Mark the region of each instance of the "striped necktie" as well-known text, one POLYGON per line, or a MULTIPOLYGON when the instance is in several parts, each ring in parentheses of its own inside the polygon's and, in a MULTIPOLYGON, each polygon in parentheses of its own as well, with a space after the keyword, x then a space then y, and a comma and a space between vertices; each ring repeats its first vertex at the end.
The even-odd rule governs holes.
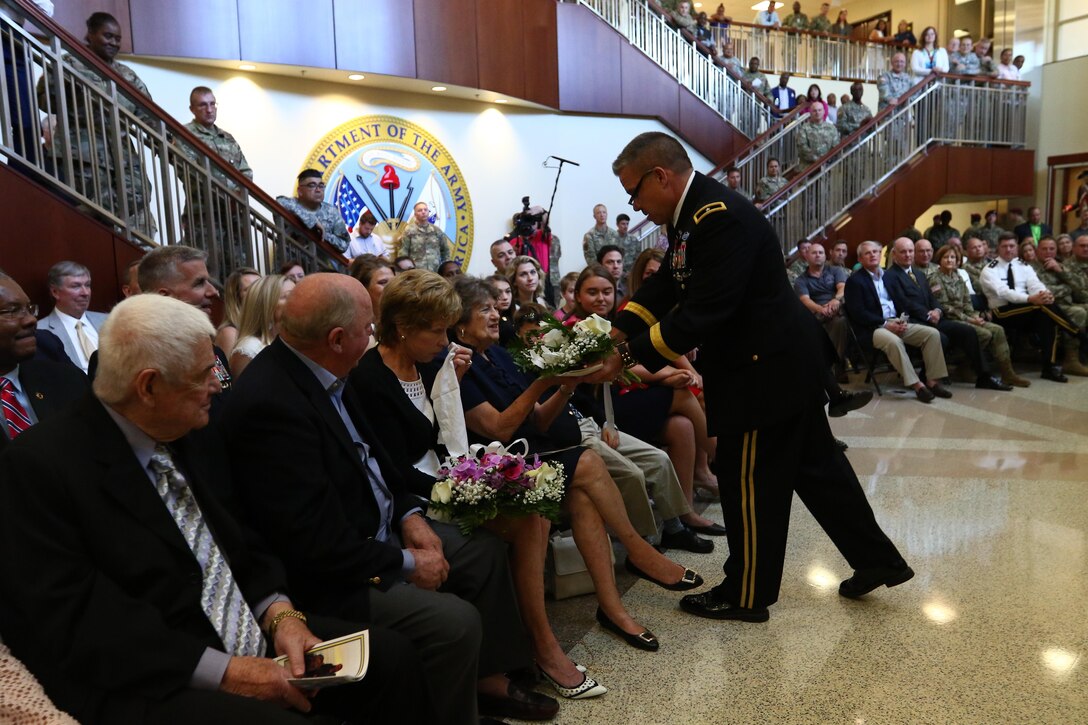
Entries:
POLYGON ((182 473, 177 469, 166 446, 159 444, 155 449, 148 466, 157 477, 156 489, 202 569, 201 607, 221 639, 226 653, 238 656, 264 656, 266 644, 258 624, 233 576, 229 565, 215 541, 189 485, 182 473))
POLYGON ((0 403, 3 409, 3 418, 7 425, 9 436, 13 439, 32 425, 31 421, 25 409, 19 402, 15 395, 14 383, 8 378, 0 377, 0 403))

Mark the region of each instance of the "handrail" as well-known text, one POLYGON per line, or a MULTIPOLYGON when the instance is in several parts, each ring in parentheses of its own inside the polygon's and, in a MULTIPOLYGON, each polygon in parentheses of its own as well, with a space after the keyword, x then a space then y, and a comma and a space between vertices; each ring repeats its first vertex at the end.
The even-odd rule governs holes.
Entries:
POLYGON ((734 22, 727 25, 712 24, 711 29, 716 47, 720 48, 725 41, 732 42, 734 49, 734 55, 744 63, 752 57, 760 57, 761 71, 772 74, 786 72, 796 75, 854 81, 876 81, 881 73, 888 69, 891 56, 898 52, 907 52, 911 46, 890 40, 876 41, 858 40, 838 34, 789 28, 772 28, 741 22, 734 22))
MULTIPOLYGON (((1023 147, 1026 142, 1026 117, 1028 82, 938 73, 928 76, 847 137, 761 204, 786 250, 799 240, 821 237, 847 215, 850 207, 868 196, 876 195, 888 185, 896 172, 924 154, 931 144, 1023 147)), ((650 224, 633 228, 639 239, 657 238, 660 227, 650 224)))
POLYGON ((671 26, 643 0, 576 0, 611 26, 648 57, 675 77, 678 81, 747 137, 756 136, 772 124, 772 115, 767 104, 746 90, 671 26))
POLYGON ((221 276, 239 266, 254 266, 267 273, 285 262, 297 262, 309 271, 346 265, 345 257, 260 188, 226 162, 181 124, 27 0, 13 0, 46 36, 44 43, 8 18, 0 18, 4 26, 5 62, 15 64, 0 81, 4 120, 0 125, 0 146, 13 167, 75 199, 140 247, 184 243, 208 251, 211 273, 221 276), (10 107, 7 78, 17 79, 16 108, 10 107), (42 114, 55 119, 56 129, 51 133, 38 122, 42 114), (32 91, 31 77, 40 76, 37 95, 32 91), (43 130, 52 145, 40 146, 43 130))

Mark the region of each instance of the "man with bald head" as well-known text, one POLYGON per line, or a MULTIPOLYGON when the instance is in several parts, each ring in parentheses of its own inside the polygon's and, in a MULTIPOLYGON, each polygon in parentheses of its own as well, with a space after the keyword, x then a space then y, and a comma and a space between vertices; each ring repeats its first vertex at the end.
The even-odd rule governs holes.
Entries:
POLYGON ((911 74, 906 71, 907 63, 905 53, 897 52, 891 58, 891 69, 881 74, 878 80, 878 93, 879 97, 878 110, 882 111, 885 107, 897 103, 912 86, 913 82, 911 74))
POLYGON ((370 420, 383 414, 357 395, 346 378, 368 347, 373 316, 370 298, 362 284, 349 276, 326 273, 307 275, 292 292, 283 309, 279 337, 250 363, 223 412, 221 428, 232 456, 232 468, 239 491, 240 514, 259 530, 285 565, 292 593, 301 605, 330 616, 366 620, 392 629, 410 639, 424 661, 418 687, 429 687, 444 722, 476 723, 478 691, 481 709, 492 715, 537 720, 555 715, 556 701, 512 685, 502 673, 530 664, 527 641, 522 631, 503 543, 484 531, 466 539, 454 526, 429 521, 424 515, 425 502, 409 493, 403 480, 372 432, 370 420))

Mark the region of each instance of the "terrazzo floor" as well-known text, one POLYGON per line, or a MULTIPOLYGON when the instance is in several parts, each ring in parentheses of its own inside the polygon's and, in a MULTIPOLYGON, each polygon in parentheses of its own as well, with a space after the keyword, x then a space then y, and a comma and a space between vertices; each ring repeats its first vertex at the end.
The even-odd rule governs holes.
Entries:
MULTIPOLYGON (((662 640, 661 651, 647 654, 629 647, 594 623, 592 595, 548 604, 563 645, 610 691, 600 699, 562 702, 556 722, 601 724, 746 723, 1088 723, 1088 378, 1074 378, 1064 385, 1039 380, 1036 370, 1031 388, 1004 393, 953 385, 954 398, 923 405, 902 389, 891 388, 865 408, 832 422, 834 434, 850 443, 849 457, 884 528, 918 575, 896 589, 880 589, 858 602, 838 597, 837 584, 852 572, 804 507, 795 499, 781 594, 767 624, 703 621, 680 612, 677 595, 618 571, 627 609, 662 640)), ((671 551, 672 558, 701 572, 710 586, 719 581, 726 540, 716 538, 717 550, 708 556, 671 551)), ((720 505, 711 503, 703 513, 721 522, 720 505)))

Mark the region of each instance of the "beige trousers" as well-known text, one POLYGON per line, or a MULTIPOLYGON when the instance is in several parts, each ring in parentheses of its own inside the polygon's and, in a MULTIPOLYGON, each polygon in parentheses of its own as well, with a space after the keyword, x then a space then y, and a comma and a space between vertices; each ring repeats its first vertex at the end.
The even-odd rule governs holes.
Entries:
POLYGON ((921 349, 927 375, 930 380, 940 380, 948 375, 939 333, 937 329, 930 326, 908 323, 902 338, 882 327, 875 330, 873 336, 873 345, 887 356, 908 387, 912 387, 920 381, 910 360, 905 346, 910 345, 921 349))

